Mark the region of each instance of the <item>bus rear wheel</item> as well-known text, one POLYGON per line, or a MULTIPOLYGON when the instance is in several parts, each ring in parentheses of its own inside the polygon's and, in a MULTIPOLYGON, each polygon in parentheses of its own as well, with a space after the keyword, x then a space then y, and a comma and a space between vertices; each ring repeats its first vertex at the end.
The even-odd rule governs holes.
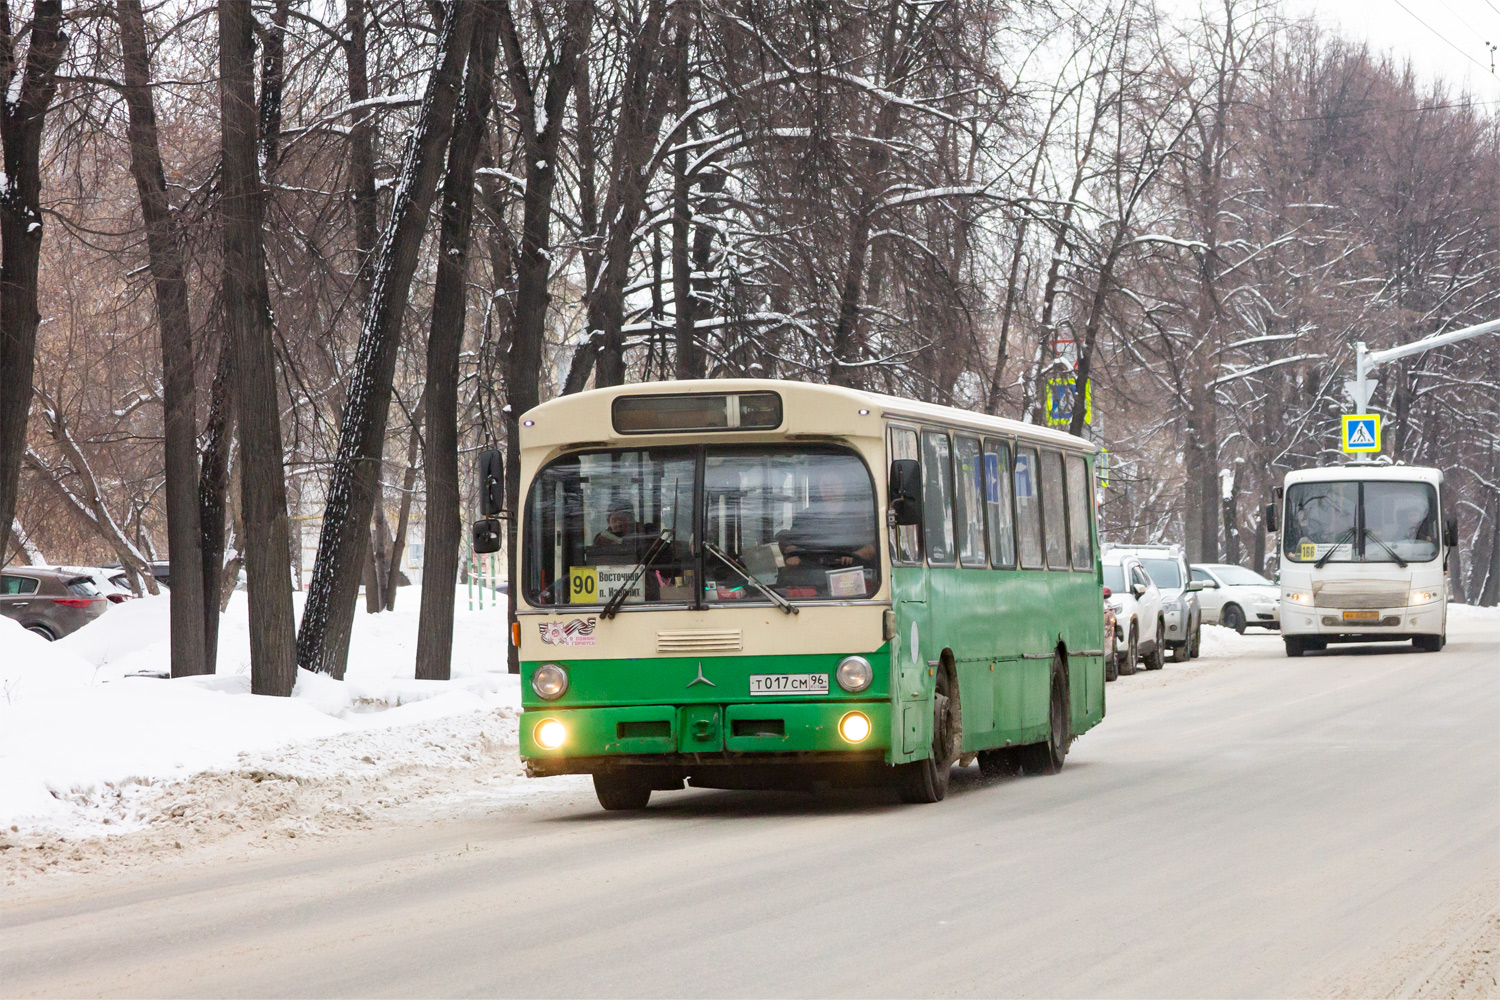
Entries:
POLYGON ((652 791, 649 782, 641 778, 616 772, 594 772, 593 781, 599 803, 606 811, 628 811, 641 810, 647 807, 652 791))
POLYGON ((1048 775, 1058 773, 1062 768, 1071 743, 1070 710, 1065 662, 1060 652, 1054 655, 1050 688, 1049 711, 1049 736, 1045 742, 1015 748, 1022 772, 1032 775, 1048 775))
POLYGON ((937 673, 933 698, 933 738, 930 755, 927 759, 899 765, 897 776, 897 790, 902 801, 911 804, 934 803, 945 798, 949 786, 951 769, 955 759, 955 737, 959 730, 958 707, 951 697, 951 686, 948 672, 941 668, 937 673))

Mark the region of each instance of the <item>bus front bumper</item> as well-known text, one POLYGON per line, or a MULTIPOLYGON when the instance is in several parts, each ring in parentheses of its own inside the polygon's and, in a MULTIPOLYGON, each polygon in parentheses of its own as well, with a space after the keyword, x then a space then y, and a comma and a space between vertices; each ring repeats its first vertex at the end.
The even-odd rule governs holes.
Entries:
POLYGON ((692 764, 779 763, 883 761, 891 744, 891 710, 888 701, 835 701, 636 706, 525 710, 520 718, 520 754, 532 776, 571 773, 590 773, 605 765, 637 763, 692 764), (850 716, 863 716, 865 725, 850 716), (864 731, 863 739, 850 738, 864 731))
POLYGON ((1281 608, 1281 631, 1286 636, 1322 636, 1330 638, 1341 636, 1378 638, 1388 635, 1392 640, 1418 635, 1444 633, 1444 610, 1441 602, 1422 605, 1371 610, 1310 607, 1283 601, 1281 608))

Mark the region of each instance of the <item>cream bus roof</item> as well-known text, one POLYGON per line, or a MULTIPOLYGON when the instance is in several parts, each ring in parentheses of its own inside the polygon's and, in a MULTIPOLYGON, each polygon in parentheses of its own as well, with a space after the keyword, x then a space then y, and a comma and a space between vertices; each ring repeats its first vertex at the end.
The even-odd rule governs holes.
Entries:
POLYGON ((700 438, 705 431, 618 434, 613 426, 612 403, 617 397, 637 395, 771 391, 779 392, 783 403, 783 424, 775 431, 711 431, 710 435, 752 440, 806 434, 846 437, 881 436, 884 418, 961 428, 1020 438, 1073 451, 1091 453, 1097 449, 1093 444, 1063 432, 1005 418, 993 417, 963 409, 834 386, 785 380, 753 379, 718 379, 637 383, 584 392, 547 401, 522 415, 522 445, 525 449, 558 447, 582 442, 671 441, 700 438))
POLYGON ((1286 487, 1303 482, 1325 482, 1359 480, 1365 481, 1422 482, 1440 485, 1443 480, 1443 471, 1434 468, 1366 463, 1352 463, 1342 465, 1318 467, 1289 472, 1284 479, 1286 487))

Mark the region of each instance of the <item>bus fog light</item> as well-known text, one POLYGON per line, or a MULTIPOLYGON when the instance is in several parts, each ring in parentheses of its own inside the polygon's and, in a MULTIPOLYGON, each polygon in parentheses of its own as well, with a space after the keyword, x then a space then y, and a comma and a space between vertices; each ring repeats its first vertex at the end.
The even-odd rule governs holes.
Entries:
POLYGON ((534 736, 538 745, 544 749, 550 750, 557 749, 566 741, 567 735, 566 727, 559 721, 555 719, 546 719, 539 723, 534 731, 534 736))
POLYGON ((535 693, 544 700, 555 700, 563 695, 567 690, 569 681, 566 670, 558 665, 549 663, 541 665, 534 673, 532 679, 532 686, 535 693))
POLYGON ((859 712, 852 712, 845 715, 839 723, 839 730, 842 737, 851 744, 856 744, 865 740, 871 732, 871 724, 867 716, 859 712))
POLYGON ((1409 597, 1408 605, 1418 605, 1431 603, 1438 600, 1439 595, 1436 591, 1428 590, 1411 590, 1409 597))
POLYGON ((873 673, 870 663, 863 657, 855 655, 846 657, 837 665, 836 678, 839 686, 849 693, 858 693, 869 687, 873 679, 873 673))

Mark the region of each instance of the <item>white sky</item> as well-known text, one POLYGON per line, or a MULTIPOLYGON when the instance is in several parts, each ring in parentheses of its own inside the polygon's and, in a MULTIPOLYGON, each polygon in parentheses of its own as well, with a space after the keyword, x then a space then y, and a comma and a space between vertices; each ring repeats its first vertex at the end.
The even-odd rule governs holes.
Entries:
POLYGON ((1490 73, 1491 57, 1486 43, 1500 44, 1500 0, 1284 0, 1288 13, 1297 16, 1313 15, 1350 38, 1367 41, 1373 50, 1388 51, 1398 59, 1410 58, 1420 73, 1431 79, 1442 78, 1448 81, 1455 96, 1467 85, 1477 101, 1500 101, 1500 79, 1490 73))

